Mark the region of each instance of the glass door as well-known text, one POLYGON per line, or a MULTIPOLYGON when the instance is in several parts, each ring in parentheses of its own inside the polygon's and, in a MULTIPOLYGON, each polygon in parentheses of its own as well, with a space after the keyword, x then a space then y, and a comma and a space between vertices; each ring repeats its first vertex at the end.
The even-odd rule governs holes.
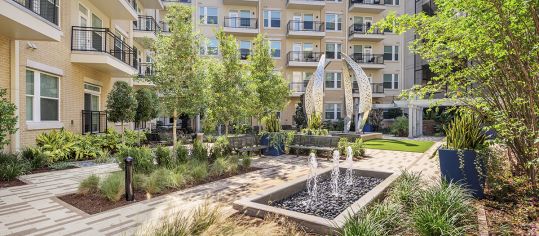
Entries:
POLYGON ((303 22, 304 20, 303 26, 304 30, 308 30, 313 31, 314 29, 314 22, 313 20, 314 18, 312 14, 304 14, 303 17, 303 22))
POLYGON ((240 20, 240 26, 243 28, 250 28, 251 26, 250 18, 251 14, 252 13, 248 10, 241 10, 239 14, 240 20))
MULTIPOLYGON (((104 46, 103 39, 104 41, 104 31, 100 30, 95 30, 95 28, 92 32, 92 48, 97 51, 105 51, 104 46)), ((97 28, 101 28, 103 27, 102 22, 102 20, 94 14, 92 14, 92 27, 97 28)))
POLYGON ((236 11, 230 11, 229 14, 229 27, 233 28, 237 28, 238 27, 237 20, 239 16, 239 13, 236 11))
POLYGON ((366 45, 363 47, 363 51, 364 59, 367 63, 372 63, 374 62, 374 58, 372 54, 372 46, 368 45, 366 45))
POLYGON ((84 118, 85 120, 84 125, 85 133, 95 133, 99 132, 99 123, 100 119, 99 112, 99 96, 88 93, 84 93, 84 107, 85 111, 84 118))
POLYGON ((293 25, 292 27, 294 31, 301 31, 301 25, 302 17, 297 15, 295 16, 293 16, 293 25))
POLYGON ((302 55, 301 56, 302 52, 302 44, 300 43, 294 43, 293 46, 293 51, 292 60, 295 61, 300 61, 300 58, 302 55))

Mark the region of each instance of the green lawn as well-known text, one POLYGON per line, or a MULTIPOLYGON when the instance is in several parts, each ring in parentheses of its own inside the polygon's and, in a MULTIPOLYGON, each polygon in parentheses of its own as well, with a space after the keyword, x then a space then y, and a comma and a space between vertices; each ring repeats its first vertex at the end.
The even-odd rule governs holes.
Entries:
POLYGON ((364 147, 368 149, 374 149, 389 150, 398 151, 415 152, 422 153, 429 149, 435 142, 429 141, 402 140, 380 139, 372 139, 364 142, 364 147))

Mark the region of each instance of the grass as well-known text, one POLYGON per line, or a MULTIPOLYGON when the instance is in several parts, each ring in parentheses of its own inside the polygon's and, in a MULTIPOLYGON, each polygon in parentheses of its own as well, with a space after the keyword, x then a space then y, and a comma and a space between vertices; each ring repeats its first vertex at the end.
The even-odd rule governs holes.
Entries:
POLYGON ((371 139, 373 140, 368 140, 364 142, 364 148, 371 149, 389 150, 394 151, 398 151, 413 152, 422 153, 428 150, 435 142, 429 141, 403 140, 381 139, 371 139))

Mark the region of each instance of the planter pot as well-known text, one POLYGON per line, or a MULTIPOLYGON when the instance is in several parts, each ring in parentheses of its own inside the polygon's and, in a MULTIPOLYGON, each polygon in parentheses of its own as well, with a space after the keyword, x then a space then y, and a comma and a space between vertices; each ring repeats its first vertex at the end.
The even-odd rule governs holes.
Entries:
MULTIPOLYGON (((460 165, 459 155, 457 150, 439 149, 439 155, 440 169, 442 178, 448 182, 456 183, 460 184, 469 189, 472 194, 475 198, 482 199, 484 196, 483 185, 484 187, 485 178, 481 177, 476 167, 476 163, 477 153, 472 150, 462 151, 464 165, 462 169, 460 165)), ((484 171, 481 172, 485 173, 485 169, 482 162, 479 167, 484 171)))
POLYGON ((263 145, 267 146, 269 147, 264 150, 263 149, 263 154, 267 156, 279 156, 284 154, 285 147, 283 142, 282 144, 282 142, 277 145, 279 147, 272 146, 271 143, 271 137, 267 134, 266 134, 262 136, 260 140, 260 144, 263 145))
POLYGON ((363 132, 373 132, 374 130, 372 125, 370 124, 365 124, 363 128, 363 132))

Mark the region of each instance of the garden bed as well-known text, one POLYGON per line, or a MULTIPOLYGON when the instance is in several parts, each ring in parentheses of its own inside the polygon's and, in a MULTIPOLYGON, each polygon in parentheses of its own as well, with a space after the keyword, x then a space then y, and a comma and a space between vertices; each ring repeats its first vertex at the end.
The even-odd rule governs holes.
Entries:
POLYGON ((3 188, 5 188, 19 186, 25 185, 28 184, 18 179, 14 179, 12 180, 7 181, 3 180, 0 180, 0 189, 3 188))
POLYGON ((263 169, 262 168, 250 167, 234 173, 229 173, 219 176, 210 176, 206 179, 196 182, 187 184, 179 188, 168 188, 158 193, 151 195, 142 190, 135 190, 135 201, 129 202, 123 198, 119 201, 115 202, 109 200, 101 194, 97 193, 84 194, 76 193, 71 194, 58 197, 61 200, 89 214, 95 214, 113 209, 134 203, 142 201, 185 189, 208 183, 251 172, 263 169))

